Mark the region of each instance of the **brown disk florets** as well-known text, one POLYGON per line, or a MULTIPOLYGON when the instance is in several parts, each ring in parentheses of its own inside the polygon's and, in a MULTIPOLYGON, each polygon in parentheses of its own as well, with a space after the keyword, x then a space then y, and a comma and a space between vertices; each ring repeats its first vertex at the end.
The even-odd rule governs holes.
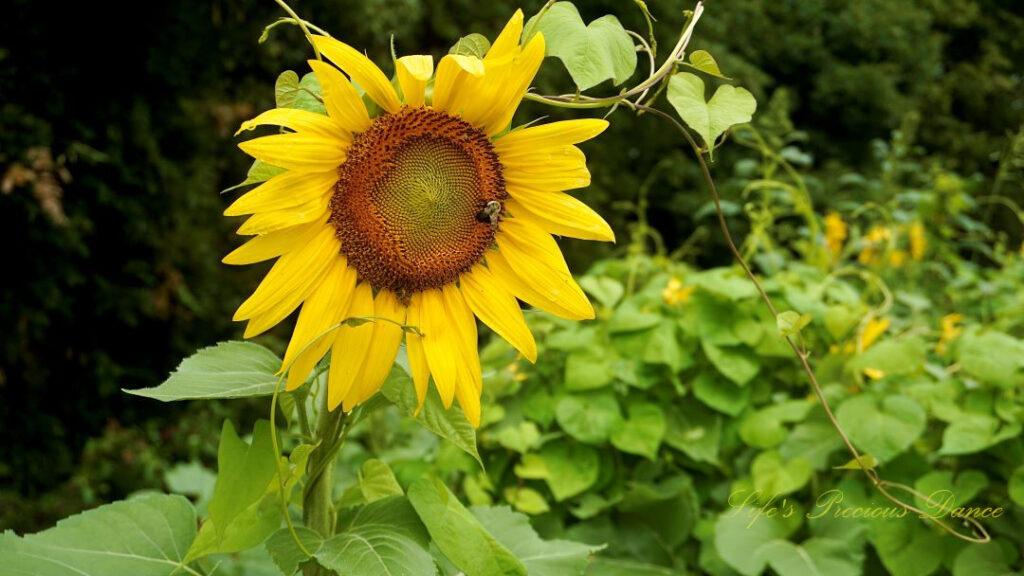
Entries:
POLYGON ((479 261, 494 239, 495 227, 488 215, 507 198, 500 162, 488 137, 469 123, 445 113, 426 108, 404 108, 398 112, 377 117, 366 131, 357 135, 339 172, 339 179, 330 203, 331 217, 349 264, 376 289, 390 289, 406 302, 413 293, 449 284, 479 261))

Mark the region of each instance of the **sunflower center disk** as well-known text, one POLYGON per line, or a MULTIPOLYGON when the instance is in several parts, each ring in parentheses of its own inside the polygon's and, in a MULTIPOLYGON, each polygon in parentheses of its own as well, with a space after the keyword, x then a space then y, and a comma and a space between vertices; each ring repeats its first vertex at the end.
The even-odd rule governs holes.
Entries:
POLYGON ((399 112, 378 117, 365 132, 357 136, 339 173, 339 180, 331 201, 331 218, 348 261, 376 289, 390 289, 406 301, 413 293, 449 284, 479 261, 493 241, 495 231, 487 214, 507 197, 499 160, 487 135, 462 120, 427 108, 404 108, 399 112))

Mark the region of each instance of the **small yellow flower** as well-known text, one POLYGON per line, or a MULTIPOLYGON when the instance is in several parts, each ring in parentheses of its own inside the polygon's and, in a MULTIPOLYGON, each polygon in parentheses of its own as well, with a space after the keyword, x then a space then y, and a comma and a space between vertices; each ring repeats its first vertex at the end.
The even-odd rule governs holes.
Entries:
POLYGON ((889 255, 889 263, 891 267, 895 268, 899 268, 905 265, 907 258, 907 253, 902 250, 893 250, 889 255))
POLYGON ((885 376, 885 372, 879 369, 871 368, 867 368, 863 370, 865 376, 872 380, 879 380, 885 376))
POLYGON ((874 265, 878 263, 878 256, 883 250, 882 244, 890 241, 892 237, 892 232, 887 226, 875 226, 870 229, 868 233, 864 238, 865 245, 858 257, 859 262, 866 265, 874 265))
POLYGON ((696 287, 692 285, 688 286, 683 286, 682 282, 677 278, 672 277, 669 281, 667 285, 662 292, 662 298, 666 305, 671 306, 677 306, 687 302, 694 291, 696 287))
POLYGON ((890 326, 891 322, 889 318, 873 318, 867 322, 862 332, 860 343, 860 350, 863 351, 867 350, 881 335, 885 333, 890 326))
POLYGON ((506 367, 506 371, 510 373, 510 377, 513 381, 517 382, 521 382, 527 379, 527 375, 521 370, 519 363, 519 356, 517 359, 511 363, 506 367))
POLYGON ((947 352, 949 343, 956 339, 963 332, 963 328, 959 325, 963 320, 963 315, 959 313, 952 313, 945 316, 940 320, 941 330, 940 339, 936 346, 936 353, 943 355, 947 352))
POLYGON ((831 212, 824 218, 825 230, 825 240, 829 251, 834 261, 838 257, 842 249, 844 243, 848 235, 848 226, 837 212, 831 212))
POLYGON ((921 261, 924 257, 927 246, 927 240, 923 224, 919 221, 915 221, 909 228, 909 240, 911 257, 916 261, 921 261))

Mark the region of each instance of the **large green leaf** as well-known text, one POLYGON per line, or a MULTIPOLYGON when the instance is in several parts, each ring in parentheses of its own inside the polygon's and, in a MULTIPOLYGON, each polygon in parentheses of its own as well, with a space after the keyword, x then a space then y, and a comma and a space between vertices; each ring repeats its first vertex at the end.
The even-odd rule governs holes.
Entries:
POLYGON ((759 373, 762 363, 761 359, 745 346, 734 346, 726 347, 716 345, 707 340, 703 340, 701 344, 706 356, 721 374, 736 384, 742 386, 746 385, 759 373))
POLYGON ((628 404, 628 418, 617 426, 612 432, 611 437, 612 444, 621 451, 644 456, 653 461, 657 459, 658 449, 665 435, 666 429, 666 419, 665 412, 658 404, 638 401, 628 404))
POLYGON ((582 442, 590 444, 602 444, 607 441, 612 432, 621 424, 622 417, 616 397, 610 393, 596 393, 594 394, 573 394, 564 396, 558 403, 556 409, 556 418, 559 424, 565 432, 582 442))
POLYGON ((583 574, 590 555, 600 550, 602 546, 594 546, 563 540, 542 540, 530 524, 528 517, 514 512, 506 507, 475 507, 470 510, 489 533, 501 543, 523 563, 529 576, 567 576, 583 574))
POLYGON ((544 464, 546 473, 544 477, 556 500, 561 501, 581 493, 597 482, 600 470, 600 457, 597 451, 592 447, 585 445, 563 440, 545 443, 539 455, 544 464))
POLYGON ((705 101, 705 85, 702 79, 694 74, 683 72, 674 75, 669 82, 668 95, 669 102, 687 125, 701 136, 711 154, 718 138, 732 126, 749 122, 756 109, 756 101, 751 93, 745 89, 727 85, 720 86, 709 101, 705 101))
POLYGON ((805 458, 797 457, 787 461, 783 459, 779 452, 773 450, 763 452, 756 457, 750 466, 755 488, 768 495, 783 495, 790 494, 804 487, 810 479, 813 471, 811 464, 805 458))
POLYGON ((908 397, 896 395, 879 398, 869 395, 862 395, 847 400, 837 410, 837 419, 853 442, 867 453, 874 455, 881 462, 886 462, 903 452, 924 432, 926 421, 926 412, 918 402, 908 397))
POLYGON ((128 393, 166 401, 193 399, 250 397, 272 394, 278 382, 277 372, 282 362, 272 351, 251 342, 229 341, 202 349, 184 360, 165 382, 156 387, 124 391, 128 393))
POLYGON ((862 573, 863 551, 847 542, 821 538, 812 538, 799 545, 783 540, 778 540, 767 545, 760 552, 774 571, 780 576, 803 576, 807 575, 824 576, 858 576, 862 573))
POLYGON ((342 574, 350 574, 362 576, 393 576, 402 574, 430 576, 435 573, 434 562, 427 550, 428 534, 409 501, 403 496, 392 496, 358 508, 351 516, 341 518, 338 535, 324 541, 314 556, 321 565, 342 574))
POLYGON ((40 576, 169 576, 173 574, 183 574, 184 556, 196 535, 196 517, 192 505, 183 496, 154 494, 106 505, 62 520, 54 528, 21 538, 7 532, 0 537, 0 572, 13 575, 40 576))
POLYGON ((225 420, 222 431, 220 445, 218 451, 218 475, 212 500, 209 505, 210 518, 217 530, 218 537, 223 536, 227 528, 244 510, 261 501, 276 473, 277 458, 273 450, 270 425, 266 420, 258 421, 254 427, 252 443, 248 444, 239 438, 230 420, 225 420))
POLYGON ((570 2, 556 2, 534 27, 536 16, 526 24, 526 28, 543 34, 546 46, 546 56, 560 58, 581 92, 611 78, 616 86, 631 77, 637 63, 637 55, 632 40, 615 16, 607 15, 595 20, 588 25, 584 23, 576 7, 570 2))
POLYGON ((416 414, 418 402, 414 386, 407 370, 403 364, 404 348, 382 387, 381 392, 387 399, 396 404, 405 415, 412 417, 426 429, 447 440, 474 458, 483 467, 476 444, 476 432, 459 407, 453 405, 451 409, 445 409, 440 397, 434 387, 430 387, 421 410, 416 414))
POLYGON ((385 462, 375 459, 371 459, 364 462, 358 473, 359 484, 364 500, 368 503, 393 496, 405 494, 402 489, 389 466, 385 462))
POLYGON ((957 347, 958 358, 967 373, 985 382, 1005 387, 1011 387, 1024 381, 1024 342, 1005 333, 992 331, 979 334, 975 331, 970 331, 963 336, 957 347))
POLYGON ((432 541, 445 556, 467 576, 510 576, 527 574, 525 566, 504 545, 491 535, 475 516, 463 506, 445 485, 439 479, 424 477, 409 486, 409 499, 429 533, 432 541))
POLYGON ((721 515, 716 522, 714 528, 715 549, 720 557, 733 568, 746 576, 756 576, 762 572, 768 561, 768 553, 771 544, 785 539, 800 525, 801 517, 799 513, 794 513, 787 518, 783 517, 787 510, 780 510, 780 514, 769 518, 759 509, 746 506, 735 508, 721 515))
POLYGON ((872 542, 882 562, 893 576, 926 576, 935 572, 941 565, 943 555, 935 553, 944 546, 945 538, 941 533, 924 527, 920 520, 909 515, 905 518, 884 520, 876 522, 872 536, 872 542))

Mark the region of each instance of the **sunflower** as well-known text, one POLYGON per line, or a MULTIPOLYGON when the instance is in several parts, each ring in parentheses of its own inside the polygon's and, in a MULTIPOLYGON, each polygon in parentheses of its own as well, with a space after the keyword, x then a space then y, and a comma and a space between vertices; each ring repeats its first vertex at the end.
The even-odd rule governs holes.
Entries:
POLYGON ((287 390, 298 388, 329 350, 328 408, 349 410, 372 396, 383 384, 404 338, 416 393, 422 405, 431 377, 446 408, 456 399, 472 424, 479 426, 482 383, 475 317, 482 321, 534 363, 538 351, 517 299, 565 319, 593 319, 594 309, 571 275, 553 235, 614 242, 612 230, 600 216, 565 191, 587 186, 591 182, 583 153, 574 145, 602 133, 608 122, 596 118, 564 121, 509 130, 512 117, 544 59, 545 45, 541 33, 522 46, 523 15, 517 11, 483 58, 447 54, 434 70, 432 56, 412 55, 396 60, 396 84, 362 53, 328 36, 313 36, 313 44, 334 66, 318 60, 309 62, 321 86, 326 115, 297 109, 272 109, 243 124, 241 131, 272 124, 287 130, 238 144, 251 157, 285 170, 242 196, 224 212, 228 216, 251 215, 237 232, 254 237, 223 259, 226 264, 248 264, 278 258, 254 293, 238 308, 234 320, 248 322, 244 337, 253 337, 273 327, 301 307, 281 368, 288 367, 287 390), (351 317, 375 317, 373 322, 330 328, 351 317), (418 327, 418 333, 402 331, 401 325, 418 327), (365 90, 366 101, 352 84, 365 90))

